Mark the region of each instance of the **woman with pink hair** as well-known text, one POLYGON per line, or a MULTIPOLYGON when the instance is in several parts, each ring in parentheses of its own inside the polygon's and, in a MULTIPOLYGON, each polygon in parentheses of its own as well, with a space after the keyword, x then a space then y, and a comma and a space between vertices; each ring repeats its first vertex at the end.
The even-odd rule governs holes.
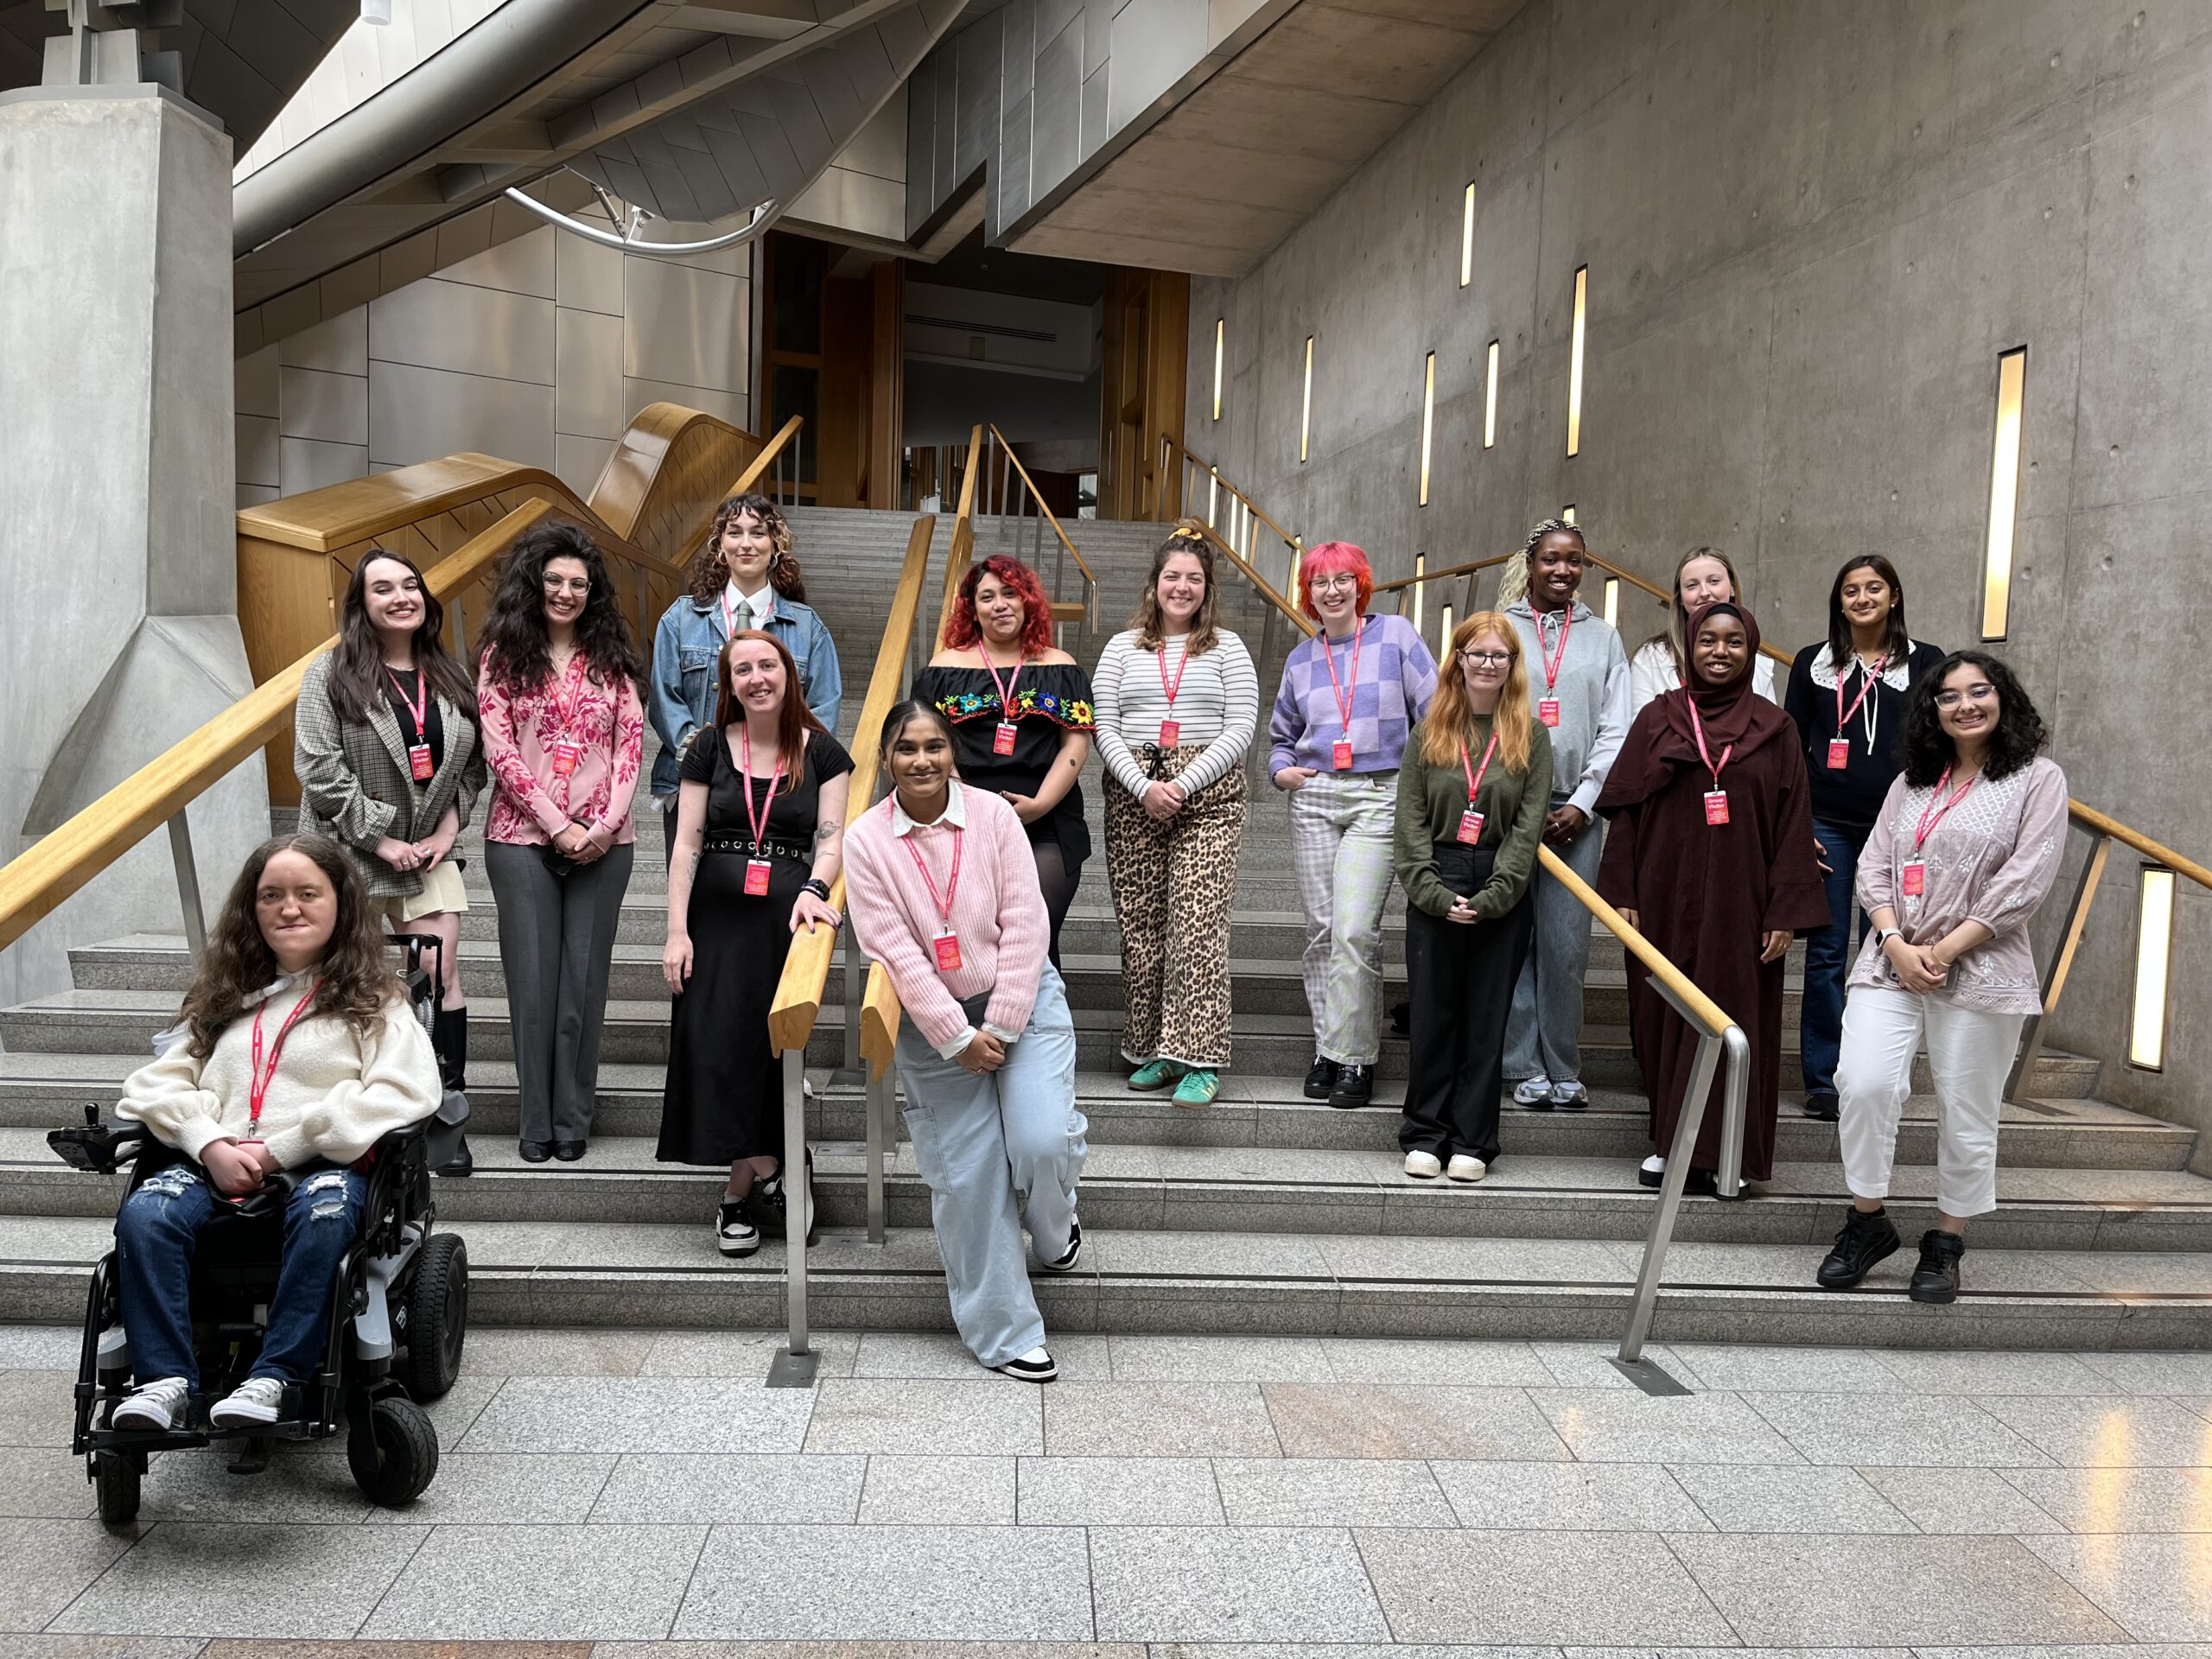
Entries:
POLYGON ((1270 722, 1270 772, 1274 785, 1290 795, 1294 863, 1307 924, 1302 976, 1316 1033, 1316 1056, 1303 1092, 1339 1109, 1368 1104, 1380 1046, 1381 921, 1395 868, 1392 842, 1398 772, 1411 728, 1426 713, 1438 681, 1437 664, 1411 623, 1396 615, 1367 616, 1374 575, 1364 551, 1350 543, 1329 542, 1308 551, 1300 570, 1298 603, 1321 630, 1290 652, 1270 722))

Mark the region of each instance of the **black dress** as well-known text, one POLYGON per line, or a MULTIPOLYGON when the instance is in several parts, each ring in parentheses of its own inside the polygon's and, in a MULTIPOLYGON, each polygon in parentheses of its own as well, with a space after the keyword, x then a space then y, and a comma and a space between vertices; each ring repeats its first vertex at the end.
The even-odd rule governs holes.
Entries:
POLYGON ((682 781, 709 785, 704 848, 690 891, 687 921, 695 954, 691 978, 674 1002, 658 1160, 715 1166, 756 1156, 784 1157, 781 1074, 770 1045, 767 1016, 790 946, 789 917, 810 868, 821 785, 853 770, 852 759, 833 737, 810 734, 803 778, 795 787, 785 779, 768 812, 766 848, 771 872, 767 895, 750 898, 743 890, 753 842, 745 791, 757 812, 767 791, 768 780, 744 779, 730 755, 728 737, 709 728, 688 747, 681 765, 682 781))

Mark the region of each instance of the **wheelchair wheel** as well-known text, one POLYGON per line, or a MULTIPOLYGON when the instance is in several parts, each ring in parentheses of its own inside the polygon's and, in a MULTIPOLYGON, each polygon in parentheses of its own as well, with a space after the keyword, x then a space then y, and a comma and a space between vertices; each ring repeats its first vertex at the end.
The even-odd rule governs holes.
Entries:
POLYGON ((460 1372, 467 1315, 467 1263, 464 1243, 458 1234, 437 1233, 425 1241, 416 1258, 406 1310, 406 1361, 403 1378, 411 1395, 419 1402, 439 1399, 449 1391, 460 1372))
POLYGON ((440 1450, 435 1428, 422 1408, 402 1397, 390 1396, 375 1401, 365 1421, 355 1420, 349 1427, 347 1451, 349 1465, 360 1491, 381 1508, 400 1508, 413 1501, 429 1486, 436 1473, 440 1450))
POLYGON ((106 1451, 94 1454, 93 1476, 100 1521, 110 1525, 122 1525, 134 1521, 140 1509, 142 1478, 147 1465, 143 1452, 106 1451))

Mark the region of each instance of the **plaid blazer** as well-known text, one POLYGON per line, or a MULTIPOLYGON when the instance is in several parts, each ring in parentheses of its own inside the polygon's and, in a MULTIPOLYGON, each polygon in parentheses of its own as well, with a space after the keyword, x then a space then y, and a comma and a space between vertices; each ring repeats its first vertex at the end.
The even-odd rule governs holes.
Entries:
POLYGON ((330 655, 325 652, 305 671, 296 709, 294 761, 302 791, 300 830, 329 835, 348 849, 370 893, 376 898, 414 897, 423 888, 419 872, 397 872, 375 855, 376 843, 385 836, 412 842, 429 837, 448 805, 454 808, 464 830, 488 775, 476 721, 442 694, 436 697, 443 728, 443 760, 427 784, 414 783, 397 716, 383 698, 377 699, 367 723, 345 720, 329 694, 330 655))

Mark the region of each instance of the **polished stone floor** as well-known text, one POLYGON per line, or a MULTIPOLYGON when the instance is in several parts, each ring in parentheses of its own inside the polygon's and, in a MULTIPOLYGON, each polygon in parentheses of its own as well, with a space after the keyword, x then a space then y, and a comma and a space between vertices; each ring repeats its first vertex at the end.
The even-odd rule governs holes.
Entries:
POLYGON ((1593 1346, 1533 1343, 1071 1336, 1053 1343, 1064 1378, 1041 1390, 981 1373, 947 1337, 829 1333, 813 1390, 765 1389, 770 1332, 477 1330, 460 1386, 435 1408, 445 1456, 435 1485, 408 1512, 371 1510, 330 1452, 297 1452, 256 1478, 227 1476, 215 1453, 177 1453, 156 1463, 136 1528, 105 1530, 67 1442, 75 1332, 0 1325, 0 1656, 462 1654, 485 1659, 609 1654, 835 1656, 1068 1654, 1321 1653, 1707 1649, 1914 1653, 2212 1654, 2212 1355, 1910 1352, 1717 1346, 1652 1351, 1694 1394, 1653 1399, 1627 1387, 1593 1346))

